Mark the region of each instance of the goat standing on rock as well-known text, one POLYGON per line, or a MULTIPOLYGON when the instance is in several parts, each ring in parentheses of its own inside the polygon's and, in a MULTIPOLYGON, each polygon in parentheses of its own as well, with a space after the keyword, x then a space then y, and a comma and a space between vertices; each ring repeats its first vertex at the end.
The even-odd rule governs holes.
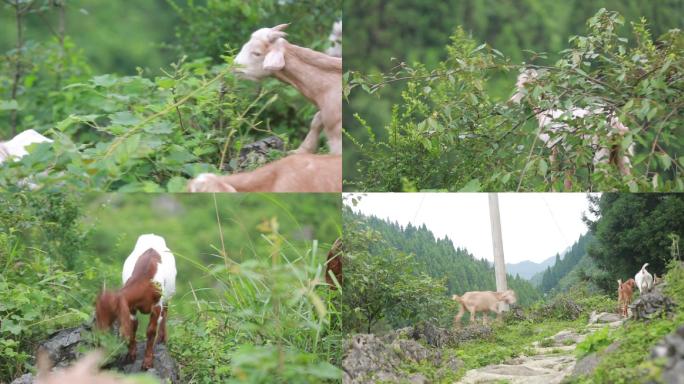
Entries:
POLYGON ((123 267, 122 278, 124 287, 115 292, 105 291, 98 296, 96 303, 96 327, 101 330, 109 329, 117 319, 120 327, 120 335, 129 340, 128 360, 135 361, 136 355, 136 344, 135 339, 138 323, 136 316, 137 311, 151 315, 147 331, 147 341, 142 369, 149 369, 153 367, 154 345, 157 337, 161 343, 166 343, 166 322, 168 314, 168 301, 175 292, 175 284, 176 270, 174 256, 167 247, 164 238, 153 234, 146 234, 139 237, 133 251, 126 260, 123 267))
POLYGON ((291 44, 284 38, 287 34, 283 31, 289 24, 282 24, 271 28, 262 28, 254 32, 235 58, 236 71, 248 79, 258 81, 269 76, 273 76, 280 80, 293 86, 319 109, 312 121, 309 133, 295 153, 314 153, 318 146, 318 141, 321 129, 326 133, 331 154, 342 154, 342 59, 306 48, 291 44))

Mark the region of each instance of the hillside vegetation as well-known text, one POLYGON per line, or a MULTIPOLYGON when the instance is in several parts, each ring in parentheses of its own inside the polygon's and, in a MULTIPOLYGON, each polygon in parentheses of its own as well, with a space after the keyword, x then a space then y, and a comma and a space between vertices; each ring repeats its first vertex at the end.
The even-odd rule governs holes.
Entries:
POLYGON ((22 131, 33 129, 53 140, 53 144, 41 144, 20 161, 2 163, 0 175, 0 190, 16 191, 27 188, 26 177, 32 177, 33 187, 47 190, 177 192, 183 191, 188 179, 202 172, 221 172, 249 169, 283 156, 285 151, 296 148, 305 136, 316 108, 293 88, 274 79, 259 83, 237 78, 233 71, 233 57, 256 29, 296 20, 288 29, 288 38, 292 43, 320 50, 326 48, 332 23, 341 16, 341 1, 283 2, 275 0, 241 1, 143 1, 135 6, 118 2, 22 0, 3 2, 0 6, 1 28, 11 27, 12 34, 2 34, 0 50, 0 139, 7 140, 22 131), (270 136, 279 136, 284 143, 283 151, 273 150, 264 157, 238 164, 239 154, 245 145, 270 136), (155 16, 142 22, 137 13, 155 16), (151 55, 136 63, 147 50, 151 55))
MULTIPOLYGON (((576 17, 578 13, 560 10, 571 3, 529 1, 538 14, 517 6, 516 24, 531 17, 536 20, 522 25, 527 34, 555 37, 553 43, 534 43, 542 37, 521 38, 526 33, 509 34, 506 12, 507 8, 481 2, 469 8, 484 13, 477 18, 460 9, 462 16, 472 20, 487 20, 496 38, 474 34, 467 23, 453 23, 458 18, 446 18, 453 5, 441 4, 445 12, 430 12, 435 19, 424 25, 425 17, 397 24, 397 30, 387 28, 398 9, 376 0, 370 9, 381 22, 370 34, 371 51, 385 53, 383 72, 374 71, 374 63, 347 61, 345 94, 348 105, 344 121, 348 142, 345 165, 347 188, 366 191, 415 191, 419 190, 478 191, 682 191, 682 109, 684 57, 680 20, 665 17, 657 26, 645 16, 651 12, 621 14, 613 8, 601 8, 594 2, 577 2, 577 9, 593 9, 581 28, 566 28, 567 19, 546 15, 546 11, 576 17), (539 140, 539 129, 535 111, 569 111, 575 108, 601 109, 618 117, 630 132, 621 135, 602 134, 607 127, 605 114, 594 113, 564 122, 572 134, 563 130, 550 133, 551 138, 562 142, 552 148, 539 140), (449 38, 437 61, 423 56, 413 61, 411 56, 395 47, 391 54, 382 49, 380 36, 396 44, 407 43, 400 36, 413 35, 415 29, 417 37, 442 35, 449 38), (634 148, 629 173, 606 162, 593 161, 600 148, 611 148, 624 152, 634 148), (539 75, 523 90, 524 102, 509 102, 518 73, 534 67, 539 75), (518 44, 505 44, 514 38, 518 44)), ((415 11, 429 4, 406 6, 415 11)), ((670 6, 653 7, 659 14, 670 6)))

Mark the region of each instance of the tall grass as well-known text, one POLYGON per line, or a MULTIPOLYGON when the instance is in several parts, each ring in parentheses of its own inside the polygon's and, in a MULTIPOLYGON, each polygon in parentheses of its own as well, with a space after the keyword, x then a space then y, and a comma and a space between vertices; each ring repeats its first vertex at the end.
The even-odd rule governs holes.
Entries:
POLYGON ((181 254, 175 254, 211 278, 212 288, 200 290, 192 286, 182 305, 195 314, 176 326, 169 344, 173 353, 179 359, 183 381, 200 383, 217 381, 259 383, 272 382, 297 383, 331 381, 341 378, 341 371, 334 366, 340 359, 341 332, 337 300, 339 293, 328 288, 324 279, 325 268, 316 239, 303 251, 280 234, 278 220, 274 217, 259 224, 260 239, 269 245, 268 253, 257 254, 250 243, 254 255, 240 263, 229 256, 224 243, 218 207, 215 207, 221 243, 212 256, 217 260, 216 264, 204 265, 181 254))

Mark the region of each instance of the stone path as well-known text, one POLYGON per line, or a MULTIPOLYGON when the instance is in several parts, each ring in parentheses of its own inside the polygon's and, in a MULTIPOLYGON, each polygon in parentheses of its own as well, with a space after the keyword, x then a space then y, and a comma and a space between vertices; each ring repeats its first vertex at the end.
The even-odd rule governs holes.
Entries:
POLYGON ((587 335, 606 326, 617 327, 621 325, 623 321, 616 314, 603 313, 591 315, 589 323, 582 334, 569 330, 562 331, 551 337, 551 341, 545 342, 543 348, 538 341, 532 344, 534 356, 521 356, 499 364, 490 365, 469 371, 459 382, 464 384, 489 383, 534 384, 557 384, 572 373, 576 362, 574 351, 578 343, 585 339, 587 335))

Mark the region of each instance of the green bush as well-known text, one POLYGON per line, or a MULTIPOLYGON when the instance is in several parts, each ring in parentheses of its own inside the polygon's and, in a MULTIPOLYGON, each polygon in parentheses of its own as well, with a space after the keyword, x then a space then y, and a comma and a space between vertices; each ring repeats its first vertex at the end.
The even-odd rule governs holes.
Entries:
MULTIPOLYGON (((348 184, 360 190, 377 191, 427 190, 472 191, 535 191, 564 190, 564 178, 572 179, 572 190, 669 191, 684 191, 682 172, 682 122, 677 103, 682 97, 680 73, 684 70, 684 48, 681 31, 673 29, 654 42, 644 20, 632 25, 632 34, 629 39, 616 33, 625 20, 616 13, 601 9, 587 21, 588 35, 570 37, 571 47, 561 52, 561 59, 551 66, 529 64, 514 65, 499 51, 486 43, 478 44, 461 28, 457 29, 446 49, 446 59, 433 69, 399 62, 392 71, 384 74, 368 74, 353 70, 345 74, 345 96, 357 87, 370 94, 376 94, 386 86, 401 80, 407 82, 399 103, 393 106, 390 122, 380 134, 364 123, 364 115, 357 118, 365 128, 367 138, 348 136, 360 158, 356 164, 359 177, 348 184), (597 129, 606 130, 605 116, 597 114, 566 122, 574 129, 572 136, 562 131, 555 133, 567 146, 558 146, 557 164, 550 164, 551 150, 540 143, 534 113, 526 102, 519 104, 499 102, 491 97, 487 91, 488 79, 499 73, 526 68, 536 67, 545 71, 527 90, 526 101, 542 110, 603 105, 629 126, 630 132, 618 140, 617 135, 600 135, 598 145, 606 148, 636 146, 631 175, 621 175, 617 169, 607 164, 593 164, 595 142, 590 142, 597 129), (567 170, 575 170, 570 177, 567 170)), ((530 52, 532 62, 546 54, 530 52)))

